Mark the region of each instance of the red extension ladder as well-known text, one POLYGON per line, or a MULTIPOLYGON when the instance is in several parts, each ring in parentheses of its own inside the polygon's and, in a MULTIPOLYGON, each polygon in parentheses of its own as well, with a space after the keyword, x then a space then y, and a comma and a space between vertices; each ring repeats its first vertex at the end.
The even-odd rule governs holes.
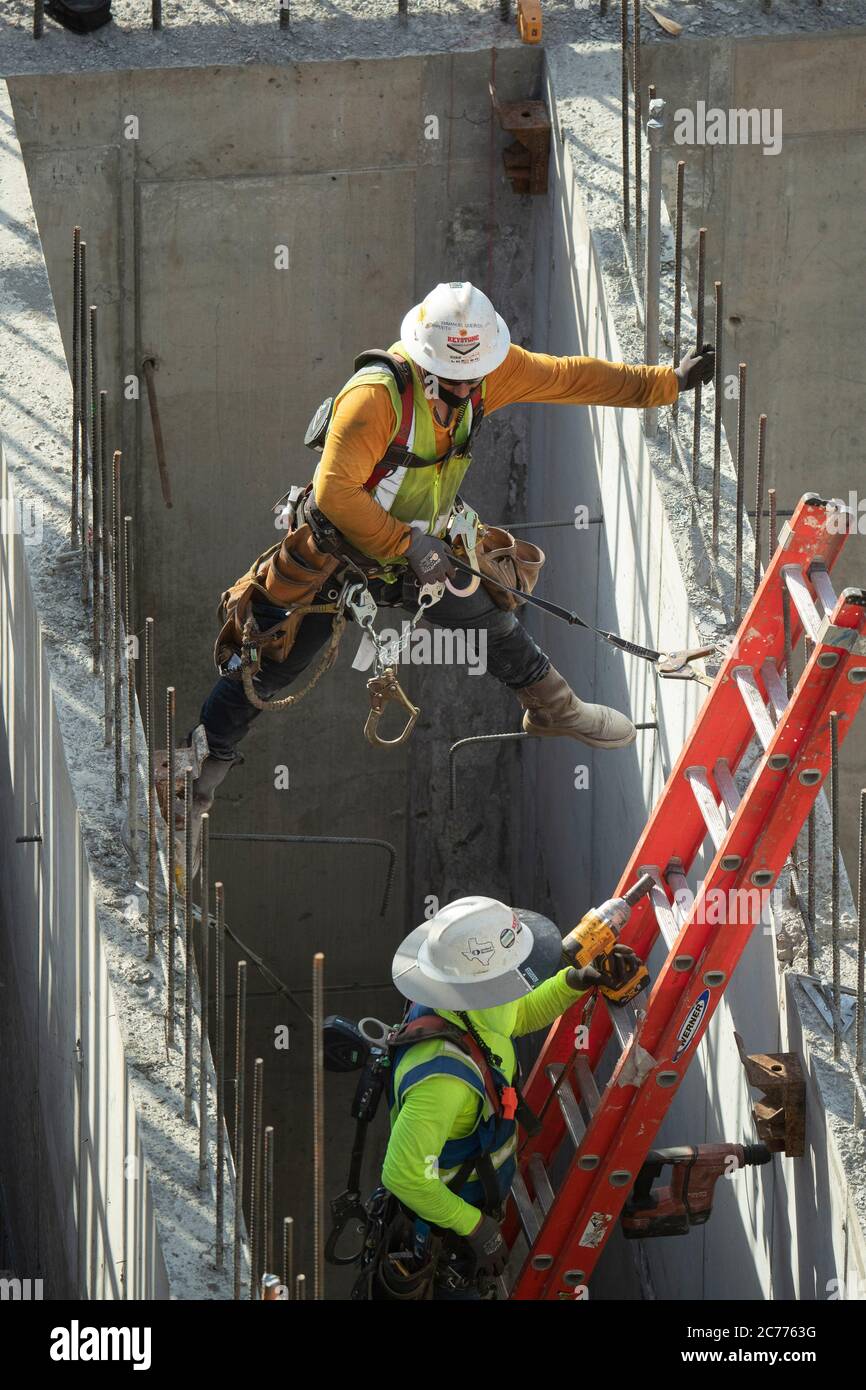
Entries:
POLYGON ((660 931, 669 951, 642 1007, 607 1008, 599 996, 588 1025, 588 1047, 575 1050, 576 1031, 591 995, 586 995, 552 1027, 527 1083, 526 1098, 537 1115, 543 1111, 542 1131, 522 1145, 505 1231, 511 1245, 521 1224, 530 1250, 508 1296, 520 1300, 554 1300, 581 1296, 705 1030, 748 941, 754 923, 708 925, 701 907, 709 891, 773 887, 830 767, 830 712, 838 711, 838 742, 843 742, 866 690, 866 592, 846 589, 837 600, 828 576, 846 540, 847 509, 809 494, 802 499, 784 530, 763 579, 616 890, 619 895, 647 871, 656 879, 652 893, 636 905, 621 938, 646 960, 660 931), (792 647, 804 630, 815 647, 789 701, 784 676, 783 585, 790 597, 792 647), (715 852, 699 893, 686 912, 675 899, 708 834, 715 852), (610 1080, 600 1095, 594 1073, 614 1031, 622 1048, 610 1080), (756 733, 763 751, 742 796, 733 778, 756 733), (564 1141, 574 1148, 563 1180, 555 1192, 547 1170, 564 1141))

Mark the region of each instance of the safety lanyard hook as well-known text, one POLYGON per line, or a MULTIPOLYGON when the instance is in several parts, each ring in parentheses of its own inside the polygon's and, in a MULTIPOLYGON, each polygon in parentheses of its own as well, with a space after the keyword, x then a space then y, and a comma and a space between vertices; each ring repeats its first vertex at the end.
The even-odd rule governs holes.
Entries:
POLYGON ((413 705, 401 687, 393 667, 389 667, 367 680, 367 687, 370 698, 370 710, 364 728, 365 737, 373 746, 390 747, 399 746, 407 741, 412 732, 420 714, 420 708, 413 705), (401 704, 408 716, 405 726, 398 736, 392 739, 384 739, 378 736, 378 726, 388 702, 401 704))

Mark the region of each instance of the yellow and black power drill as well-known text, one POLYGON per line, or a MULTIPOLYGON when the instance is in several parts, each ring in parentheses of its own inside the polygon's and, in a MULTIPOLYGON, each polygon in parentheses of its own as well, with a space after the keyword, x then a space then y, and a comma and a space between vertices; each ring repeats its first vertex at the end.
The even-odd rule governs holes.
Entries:
POLYGON ((618 945, 618 935, 629 919, 632 907, 652 890, 654 879, 646 873, 621 897, 610 899, 586 913, 579 923, 563 940, 563 952, 568 965, 577 968, 594 967, 602 977, 598 989, 612 1004, 622 1006, 630 1002, 648 986, 650 978, 646 965, 627 947, 618 945))

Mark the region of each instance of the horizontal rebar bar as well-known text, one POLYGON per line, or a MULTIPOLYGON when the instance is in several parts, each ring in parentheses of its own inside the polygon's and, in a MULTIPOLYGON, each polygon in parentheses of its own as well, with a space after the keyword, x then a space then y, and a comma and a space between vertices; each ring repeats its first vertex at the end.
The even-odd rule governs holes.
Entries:
POLYGON ((391 843, 381 839, 362 837, 300 835, 259 833, 231 833, 222 832, 211 834, 211 841, 299 844, 316 844, 342 846, 365 846, 382 848, 389 854, 389 861, 385 889, 380 910, 380 916, 384 916, 389 902, 396 862, 396 849, 391 843))

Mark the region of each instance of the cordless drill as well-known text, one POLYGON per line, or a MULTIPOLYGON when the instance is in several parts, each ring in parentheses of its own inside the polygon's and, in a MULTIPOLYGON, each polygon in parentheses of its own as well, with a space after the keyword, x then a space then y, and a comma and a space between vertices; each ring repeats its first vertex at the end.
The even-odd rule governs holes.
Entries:
POLYGON ((648 986, 650 977, 646 965, 637 958, 613 954, 621 930, 629 919, 632 907, 652 890, 654 879, 646 873, 621 897, 609 899, 600 906, 590 910, 563 940, 563 951, 569 965, 579 968, 593 965, 603 977, 599 990, 612 1003, 619 1006, 627 1004, 648 986))

